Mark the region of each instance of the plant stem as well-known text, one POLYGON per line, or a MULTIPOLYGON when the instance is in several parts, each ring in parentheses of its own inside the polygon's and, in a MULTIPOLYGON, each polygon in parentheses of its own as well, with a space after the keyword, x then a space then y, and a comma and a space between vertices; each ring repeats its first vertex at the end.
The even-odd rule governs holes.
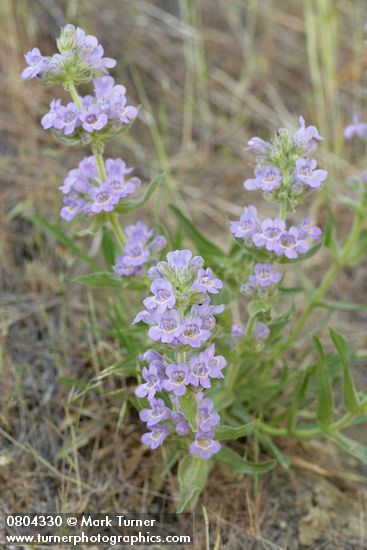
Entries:
POLYGON ((94 156, 96 161, 99 177, 102 183, 106 180, 107 176, 104 163, 103 156, 101 153, 98 153, 94 151, 94 156))
POLYGON ((74 102, 77 106, 79 110, 82 110, 83 106, 80 98, 76 88, 73 82, 71 81, 67 83, 67 88, 71 95, 74 102))
POLYGON ((114 213, 112 211, 109 215, 109 219, 115 235, 118 242, 122 250, 123 251, 124 251, 126 242, 126 238, 122 229, 114 213))
POLYGON ((326 274, 321 284, 311 297, 309 302, 294 326, 287 340, 276 348, 273 357, 276 360, 291 347, 302 331, 311 313, 327 292, 332 282, 341 269, 346 265, 348 265, 349 256, 353 249, 360 233, 364 218, 365 209, 362 204, 361 207, 355 219, 350 233, 346 241, 338 259, 335 259, 326 274))
MULTIPOLYGON (((126 238, 122 229, 114 213, 110 212, 108 216, 117 241, 119 244, 122 251, 124 251, 126 242, 126 238)), ((103 158, 103 154, 94 150, 93 151, 97 166, 99 177, 102 183, 106 180, 107 176, 106 172, 103 158)))
MULTIPOLYGON (((323 435, 327 435, 327 433, 333 434, 335 432, 339 432, 343 429, 348 427, 353 421, 356 417, 356 414, 348 413, 342 417, 338 420, 331 424, 326 433, 320 427, 310 428, 300 428, 292 430, 291 435, 297 439, 302 440, 312 439, 323 435)), ((260 430, 270 435, 278 437, 284 437, 289 435, 291 433, 285 428, 280 428, 268 425, 263 423, 259 423, 260 430)))

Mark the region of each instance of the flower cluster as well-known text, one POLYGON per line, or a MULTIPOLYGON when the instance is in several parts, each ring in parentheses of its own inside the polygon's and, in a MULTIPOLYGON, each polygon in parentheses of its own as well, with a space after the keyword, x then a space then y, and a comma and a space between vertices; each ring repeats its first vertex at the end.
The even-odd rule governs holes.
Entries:
POLYGON ((149 229, 143 221, 139 221, 134 225, 130 225, 125 228, 125 235, 127 239, 123 255, 118 256, 114 268, 116 275, 121 276, 143 276, 146 272, 146 266, 156 261, 154 258, 154 253, 163 250, 167 243, 165 237, 161 235, 155 235, 155 231, 149 229))
POLYGON ((81 28, 68 24, 61 31, 60 37, 57 41, 57 45, 59 52, 50 57, 43 56, 38 48, 34 48, 29 52, 25 54, 25 59, 28 67, 24 69, 21 75, 22 79, 31 79, 39 76, 45 84, 50 84, 62 83, 68 80, 78 83, 90 81, 93 76, 108 72, 108 69, 113 68, 116 64, 115 60, 104 56, 104 51, 102 47, 95 36, 87 35, 81 28))
POLYGON ((213 379, 223 378, 222 370, 227 365, 224 357, 215 355, 215 344, 204 347, 212 336, 216 323, 214 316, 224 310, 224 305, 211 305, 211 295, 217 294, 222 287, 222 282, 214 277, 211 269, 203 269, 203 259, 199 256, 192 257, 190 250, 178 250, 167 254, 167 261, 160 262, 148 271, 152 280, 151 295, 144 300, 145 309, 136 316, 133 323, 142 321, 150 326, 148 333, 151 339, 164 345, 165 356, 150 349, 143 357, 150 365, 143 368, 142 375, 144 381, 136 390, 136 395, 141 398, 147 397, 151 408, 142 410, 140 416, 151 431, 142 437, 142 441, 153 449, 160 445, 173 428, 178 435, 195 436, 190 445, 190 453, 207 459, 220 450, 220 444, 214 440, 214 429, 220 421, 219 415, 215 412, 213 401, 203 396, 203 391, 211 387, 213 379), (156 399, 156 393, 169 396, 171 407, 167 406, 162 398, 156 399))
POLYGON ((282 202, 286 200, 293 209, 307 188, 319 189, 327 176, 327 171, 317 168, 317 162, 311 157, 317 146, 317 142, 323 139, 313 125, 306 128, 304 118, 299 117, 300 127, 293 136, 285 129, 279 129, 271 141, 267 142, 257 137, 252 138, 248 143, 247 149, 255 153, 257 164, 254 171, 254 178, 247 179, 244 183, 245 190, 261 190, 265 197, 282 202))
POLYGON ((81 106, 77 106, 74 102, 69 102, 66 106, 62 105, 60 99, 52 100, 49 112, 43 116, 41 123, 44 129, 52 129, 67 136, 72 136, 80 130, 88 133, 99 132, 103 129, 104 133, 109 132, 116 132, 125 124, 130 123, 137 115, 137 108, 127 105, 126 92, 126 88, 121 85, 115 85, 114 79, 110 76, 104 76, 93 80, 94 96, 88 95, 79 98, 81 106))
POLYGON ((291 226, 287 229, 285 220, 278 218, 268 218, 261 220, 258 216, 256 206, 250 206, 245 207, 239 221, 232 221, 230 228, 235 237, 243 239, 246 245, 251 247, 262 248, 278 257, 284 256, 289 259, 296 259, 298 255, 308 252, 309 248, 308 240, 316 241, 321 237, 321 230, 316 226, 312 226, 308 217, 303 218, 301 222, 298 226, 291 226))
POLYGON ((60 189, 63 194, 63 207, 60 212, 61 218, 67 221, 72 220, 75 216, 81 213, 89 216, 98 214, 102 212, 112 212, 120 201, 128 197, 135 192, 140 184, 140 180, 136 177, 128 178, 127 176, 132 172, 133 168, 128 168, 122 159, 106 159, 105 166, 106 177, 104 181, 101 181, 95 157, 90 156, 84 158, 79 164, 77 168, 70 171, 60 189))
POLYGON ((248 179, 243 183, 246 190, 260 190, 266 199, 280 203, 281 207, 278 217, 261 219, 254 205, 246 206, 239 220, 231 222, 230 229, 234 236, 243 242, 247 251, 262 262, 254 264, 253 271, 240 289, 252 299, 247 308, 250 318, 246 328, 240 324, 233 325, 231 331, 233 340, 244 338, 252 343, 254 338, 260 345, 269 337, 271 330, 267 324, 272 321, 271 299, 277 295, 278 285, 282 278, 282 274, 274 269, 272 264, 278 261, 283 263, 294 260, 310 251, 311 242, 319 240, 322 234, 320 227, 312 225, 309 216, 304 217, 298 225, 287 225, 287 211, 294 211, 308 189, 319 189, 327 176, 327 171, 317 168, 316 160, 312 156, 316 149, 319 141, 323 139, 315 126, 306 126, 304 119, 299 117, 300 127, 293 135, 286 129, 279 129, 271 140, 267 142, 258 137, 251 138, 246 149, 256 154, 256 165, 253 178, 248 179))

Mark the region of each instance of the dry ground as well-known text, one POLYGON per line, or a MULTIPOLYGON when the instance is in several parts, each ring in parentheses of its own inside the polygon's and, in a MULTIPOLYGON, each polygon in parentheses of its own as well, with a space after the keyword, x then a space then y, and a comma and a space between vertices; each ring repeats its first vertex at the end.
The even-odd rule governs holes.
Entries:
MULTIPOLYGON (((174 199, 199 225, 224 246, 229 242, 228 220, 238 215, 245 200, 241 182, 252 166, 241 150, 253 133, 265 136, 279 126, 295 125, 298 112, 319 125, 326 138, 322 160, 332 174, 332 185, 342 187, 345 176, 354 173, 364 149, 346 147, 340 139, 342 124, 350 119, 353 110, 362 111, 365 96, 364 81, 363 22, 367 20, 367 7, 363 0, 311 1, 306 6, 297 1, 186 0, 79 0, 2 0, 0 7, 4 28, 1 34, 0 154, 1 320, 2 352, 0 434, 0 509, 4 511, 120 511, 173 510, 178 487, 174 476, 162 480, 160 475, 166 456, 148 453, 138 444, 142 428, 134 413, 128 410, 122 422, 120 404, 124 381, 117 377, 108 379, 102 389, 77 400, 67 384, 68 379, 88 380, 116 358, 106 312, 92 296, 67 280, 83 269, 68 253, 24 218, 23 212, 30 209, 57 221, 60 199, 57 188, 68 169, 72 168, 84 153, 55 144, 39 127, 39 119, 58 90, 41 88, 37 82, 21 83, 22 53, 37 44, 47 54, 54 50, 53 40, 66 20, 76 22, 101 39, 107 54, 119 60, 115 78, 125 84, 133 102, 142 104, 142 116, 126 139, 108 145, 111 156, 122 155, 145 179, 162 170, 167 174, 166 190, 146 209, 144 216, 158 222, 166 205, 174 199)), ((257 488, 250 479, 239 479, 218 466, 202 499, 209 517, 212 548, 219 532, 224 549, 367 549, 366 470, 324 443, 304 446, 279 442, 293 464, 293 470, 277 469, 261 480, 257 488)), ((329 295, 366 303, 366 262, 356 270, 341 273, 329 295)), ((345 330, 352 345, 366 349, 366 313, 339 315, 334 321, 345 330)), ((327 257, 320 254, 307 265, 316 282, 324 273, 327 257)), ((197 549, 206 548, 203 518, 200 506, 197 511, 197 549)), ((347 233, 351 218, 344 208, 336 205, 340 234, 347 233)), ((367 375, 361 364, 356 372, 360 384, 367 375)), ((320 224, 325 218, 324 211, 314 208, 320 224)), ((361 430, 355 436, 367 442, 366 433, 361 430)), ((92 246, 85 238, 81 246, 92 246)))

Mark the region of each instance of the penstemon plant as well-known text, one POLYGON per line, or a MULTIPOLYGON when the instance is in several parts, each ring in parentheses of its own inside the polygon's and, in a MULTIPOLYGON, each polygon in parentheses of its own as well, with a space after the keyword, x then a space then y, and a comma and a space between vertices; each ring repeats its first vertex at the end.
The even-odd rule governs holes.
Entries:
MULTIPOLYGON (((140 181, 122 159, 103 159, 105 144, 129 128, 139 112, 127 104, 125 87, 116 84, 108 72, 116 63, 106 56, 96 38, 71 25, 66 25, 57 41, 58 53, 45 58, 36 47, 25 56, 28 66, 21 75, 25 79, 37 77, 46 85, 63 85, 73 100, 65 105, 56 98, 41 122, 62 144, 89 145, 93 154, 84 158, 67 176, 60 188, 63 195, 61 218, 65 221, 90 220, 89 232, 112 230, 115 238, 109 272, 95 272, 79 277, 78 281, 95 288, 111 286, 119 294, 124 287, 142 292, 144 310, 127 320, 125 325, 137 328, 121 345, 122 367, 126 356, 126 373, 135 376, 138 385, 131 390, 129 400, 149 430, 141 438, 144 445, 156 450, 163 444, 169 448, 168 467, 173 468, 178 463, 179 496, 178 511, 192 509, 206 483, 211 468, 217 461, 237 473, 257 476, 270 470, 278 463, 287 468, 290 462, 275 442, 277 438, 292 437, 301 441, 325 437, 367 464, 367 447, 342 434, 342 429, 367 421, 367 390, 356 390, 349 364, 364 356, 356 350, 350 351, 346 338, 329 326, 334 351, 326 350, 318 336, 327 321, 320 316, 313 330, 305 328, 315 309, 358 311, 361 305, 326 300, 327 291, 341 269, 358 265, 367 253, 367 231, 363 226, 367 213, 367 192, 365 172, 351 180, 348 195, 336 195, 337 200, 352 210, 354 219, 350 232, 342 241, 338 240, 334 213, 328 205, 329 218, 323 231, 306 216, 299 216, 298 207, 321 189, 323 201, 331 199, 326 185, 327 171, 318 167, 314 156, 322 139, 315 126, 306 126, 304 118, 299 118, 300 127, 294 134, 282 127, 268 142, 256 136, 249 141, 247 149, 255 155, 254 175, 243 183, 246 191, 259 191, 274 209, 274 217, 262 216, 254 205, 246 205, 239 220, 229 223, 234 242, 227 253, 206 238, 174 205, 171 209, 179 224, 179 232, 191 240, 199 255, 187 249, 169 251, 163 261, 160 254, 167 245, 166 238, 140 220, 123 228, 117 218, 144 205, 158 186, 162 178, 154 178, 143 195, 136 197, 140 181), (300 266, 323 247, 329 251, 330 264, 317 288, 300 278, 300 266), (336 415, 332 388, 341 382, 345 413, 336 415), (77 85, 93 83, 93 95, 79 96, 77 85), (286 287, 290 272, 299 278, 297 288, 286 287), (269 460, 259 462, 260 449, 272 456, 269 460), (232 319, 230 304, 244 313, 232 319), (305 299, 296 305, 297 294, 303 294, 305 299), (242 442, 246 442, 246 455, 240 453, 242 442)), ((366 125, 357 120, 344 131, 347 138, 367 135, 366 125)), ((43 225, 65 244, 70 240, 48 223, 43 225)), ((71 240, 71 248, 80 258, 89 260, 71 240)), ((125 317, 120 311, 117 318, 125 323, 125 317)))

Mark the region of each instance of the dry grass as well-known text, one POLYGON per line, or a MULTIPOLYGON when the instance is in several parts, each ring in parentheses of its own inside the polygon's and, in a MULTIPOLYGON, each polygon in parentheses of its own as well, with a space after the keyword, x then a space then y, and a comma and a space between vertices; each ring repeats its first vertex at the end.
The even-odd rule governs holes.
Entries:
MULTIPOLYGON (((245 200, 241 183, 252 167, 242 149, 252 134, 266 135, 279 126, 296 125, 298 112, 319 126, 326 139, 322 155, 337 187, 342 188, 344 176, 355 172, 359 150, 346 149, 340 131, 354 110, 361 112, 364 99, 363 21, 367 21, 367 4, 362 0, 312 0, 308 2, 264 0, 109 0, 35 0, 1 1, 0 10, 6 29, 0 34, 1 92, 0 96, 1 164, 0 194, 1 314, 0 504, 2 511, 120 511, 173 510, 178 487, 174 476, 161 477, 166 458, 143 451, 138 441, 142 429, 133 411, 123 408, 125 380, 115 375, 81 397, 83 386, 70 388, 68 380, 89 381, 118 359, 118 346, 100 302, 67 281, 82 268, 67 252, 23 218, 22 212, 30 208, 56 221, 61 200, 57 189, 67 169, 72 168, 84 153, 55 144, 39 127, 39 118, 57 91, 41 88, 37 82, 21 83, 22 54, 35 44, 49 54, 59 27, 67 20, 78 23, 100 38, 108 55, 119 60, 115 78, 125 83, 132 101, 142 104, 142 116, 126 139, 108 145, 111 156, 122 155, 145 179, 163 170, 167 175, 167 187, 143 214, 159 223, 168 203, 174 200, 217 242, 229 244, 228 220, 239 213, 245 200)), ((283 448, 292 459, 294 470, 272 472, 255 487, 250 479, 239 479, 218 467, 202 499, 209 516, 212 547, 219 531, 223 549, 367 548, 366 495, 361 484, 366 471, 326 447, 302 447, 283 442, 283 448)), ((366 301, 366 262, 357 271, 341 273, 330 294, 354 301, 366 301)), ((366 349, 365 314, 338 317, 352 344, 366 349)), ((315 282, 322 276, 327 258, 321 255, 308 264, 308 274, 315 282)), ((338 218, 341 234, 349 230, 349 213, 338 205, 338 218)), ((203 519, 198 509, 197 549, 205 547, 203 519)), ((322 224, 326 215, 320 202, 313 212, 322 224)), ((82 246, 93 246, 85 237, 82 246)))

